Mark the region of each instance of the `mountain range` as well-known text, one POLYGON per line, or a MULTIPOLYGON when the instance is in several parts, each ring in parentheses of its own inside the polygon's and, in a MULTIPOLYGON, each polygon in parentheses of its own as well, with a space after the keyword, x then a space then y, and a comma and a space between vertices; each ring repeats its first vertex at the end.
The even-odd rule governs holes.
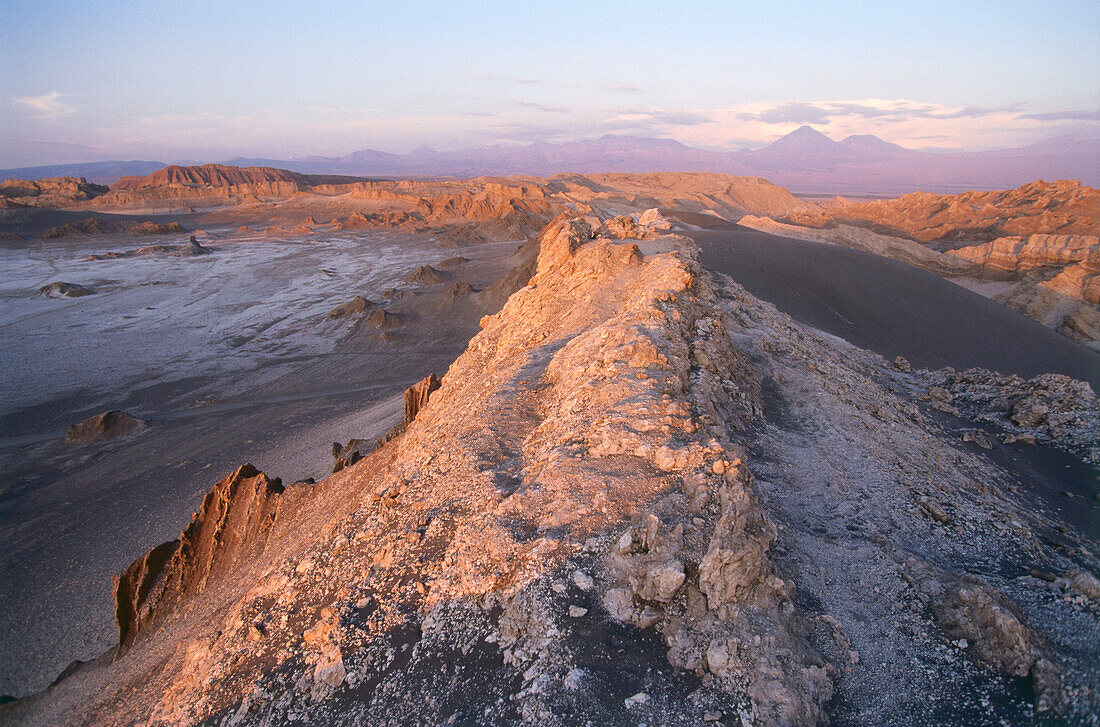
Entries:
MULTIPOLYGON (((806 125, 760 149, 722 152, 697 149, 669 139, 607 135, 595 139, 557 144, 538 142, 527 145, 497 145, 454 151, 440 151, 424 146, 402 155, 367 149, 338 157, 311 156, 292 159, 232 158, 223 163, 239 166, 265 166, 312 174, 395 177, 464 177, 527 174, 546 176, 566 172, 621 172, 702 171, 761 176, 802 194, 897 194, 920 190, 938 192, 1015 187, 1037 179, 1075 178, 1090 186, 1100 186, 1100 139, 1074 135, 1057 137, 1023 148, 976 152, 928 152, 908 149, 871 135, 852 135, 838 142, 806 125)), ((140 160, 136 162, 100 162, 0 170, 1 177, 27 179, 64 175, 83 176, 94 182, 112 183, 122 176, 147 174, 165 164, 140 160)))

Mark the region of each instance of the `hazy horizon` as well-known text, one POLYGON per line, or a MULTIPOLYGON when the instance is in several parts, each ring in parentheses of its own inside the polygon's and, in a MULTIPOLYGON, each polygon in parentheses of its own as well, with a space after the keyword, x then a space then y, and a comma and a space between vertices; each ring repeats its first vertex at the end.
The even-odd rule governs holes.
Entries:
POLYGON ((871 134, 912 149, 982 150, 1019 147, 1064 134, 1100 135, 1100 64, 1094 40, 1100 33, 1100 14, 1086 1, 1047 4, 1001 3, 993 13, 984 3, 912 3, 901 9, 868 2, 750 6, 611 3, 594 8, 576 2, 531 9, 496 3, 389 6, 340 2, 313 9, 285 2, 272 3, 260 14, 208 2, 133 6, 116 3, 7 7, 0 11, 0 58, 6 70, 0 97, 0 166, 9 167, 122 159, 223 160, 237 156, 281 159, 308 156, 340 156, 366 148, 401 154, 423 145, 446 151, 495 145, 578 141, 610 134, 672 139, 694 148, 723 151, 763 146, 806 124, 838 140, 853 134, 871 134))

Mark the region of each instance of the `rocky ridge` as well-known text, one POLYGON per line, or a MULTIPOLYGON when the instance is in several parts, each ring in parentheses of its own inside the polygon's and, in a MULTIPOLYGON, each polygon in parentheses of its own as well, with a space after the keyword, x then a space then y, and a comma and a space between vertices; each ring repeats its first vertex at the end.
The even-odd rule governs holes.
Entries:
POLYGON ((945 249, 1007 236, 1024 236, 1036 233, 1068 235, 1100 235, 1100 191, 1074 180, 1047 182, 1039 180, 1011 190, 943 195, 920 192, 903 195, 894 199, 860 202, 838 197, 823 207, 809 212, 792 212, 779 220, 800 226, 819 228, 845 223, 866 227, 888 234, 904 236, 945 249))
MULTIPOLYGON (((905 391, 915 383, 877 357, 803 328, 730 282, 707 275, 690 240, 622 225, 631 238, 593 237, 586 222, 567 218, 543 231, 533 279, 491 316, 429 397, 415 393, 405 432, 321 483, 292 485, 276 496, 241 498, 228 483, 271 482, 258 472, 240 471, 214 488, 196 519, 201 557, 166 571, 204 575, 165 581, 168 595, 126 650, 73 670, 44 694, 2 708, 12 723, 59 722, 110 724, 409 722, 691 724, 717 719, 762 725, 824 723, 832 711, 870 724, 898 719, 910 706, 975 693, 1006 700, 1022 679, 1035 698, 990 706, 1013 718, 1096 712, 1096 675, 1081 665, 1096 661, 1097 605, 1088 588, 1096 554, 1079 541, 1061 555, 1031 533, 1047 523, 1007 496, 990 464, 963 448, 944 454, 945 438, 905 391), (247 540, 250 557, 217 554, 228 512, 268 529, 247 540), (1065 576, 1065 586, 1001 573, 1007 556, 1065 576)), ((141 593, 152 553, 128 569, 126 594, 141 593)))

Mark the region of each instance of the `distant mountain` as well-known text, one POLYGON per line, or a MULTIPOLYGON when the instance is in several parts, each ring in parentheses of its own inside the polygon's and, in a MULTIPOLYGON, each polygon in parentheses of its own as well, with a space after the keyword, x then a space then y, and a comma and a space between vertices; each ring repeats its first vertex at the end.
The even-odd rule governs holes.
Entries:
POLYGON ((833 194, 897 194, 921 190, 944 193, 975 189, 1009 189, 1039 179, 1073 178, 1092 186, 1100 186, 1100 140, 1078 136, 1061 137, 1018 149, 984 152, 933 153, 911 150, 870 135, 852 135, 838 142, 806 125, 759 150, 718 152, 692 148, 674 140, 608 135, 594 139, 558 144, 540 142, 524 146, 498 145, 445 153, 424 146, 404 155, 367 150, 336 158, 315 157, 293 160, 247 160, 251 164, 280 167, 304 173, 388 176, 469 176, 611 172, 702 171, 759 176, 802 193, 833 194))
POLYGON ((838 143, 841 147, 865 157, 894 157, 908 153, 910 151, 899 145, 885 141, 873 135, 866 134, 864 135, 851 135, 838 143))
MULTIPOLYGON (((543 176, 566 173, 684 171, 759 176, 803 194, 898 194, 920 190, 940 193, 1013 188, 1034 180, 1077 179, 1089 186, 1100 186, 1100 140, 1076 135, 1053 138, 1024 148, 982 152, 928 152, 907 149, 872 135, 852 135, 838 142, 807 125, 760 149, 724 152, 696 149, 670 139, 607 135, 594 139, 557 144, 539 142, 527 145, 497 145, 454 151, 439 151, 424 145, 404 155, 367 149, 339 157, 312 156, 287 160, 237 157, 224 162, 230 165, 281 168, 304 174, 385 177, 463 177, 529 174, 543 176)), ((31 179, 63 175, 86 176, 90 181, 111 182, 119 177, 145 175, 164 165, 151 162, 103 162, 0 171, 1 177, 31 179)))
POLYGON ((45 178, 69 176, 74 177, 85 177, 89 182, 110 185, 125 176, 146 176, 166 166, 164 162, 150 161, 103 161, 26 167, 0 170, 0 179, 36 180, 45 178))

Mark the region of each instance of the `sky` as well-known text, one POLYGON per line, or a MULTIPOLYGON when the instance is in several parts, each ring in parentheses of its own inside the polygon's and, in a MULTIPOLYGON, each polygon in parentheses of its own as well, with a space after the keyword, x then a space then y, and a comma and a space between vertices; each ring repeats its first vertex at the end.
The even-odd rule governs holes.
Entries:
POLYGON ((1017 147, 1066 133, 1100 136, 1100 4, 1094 0, 767 2, 525 2, 345 2, 268 0, 262 3, 52 0, 29 2, 0 1, 0 166, 120 159, 219 161, 239 155, 281 159, 312 155, 336 156, 367 148, 401 153, 424 144, 444 151, 493 144, 574 141, 611 133, 675 139, 692 146, 720 151, 761 146, 806 123, 836 139, 867 132, 910 148, 981 149, 1017 147))

